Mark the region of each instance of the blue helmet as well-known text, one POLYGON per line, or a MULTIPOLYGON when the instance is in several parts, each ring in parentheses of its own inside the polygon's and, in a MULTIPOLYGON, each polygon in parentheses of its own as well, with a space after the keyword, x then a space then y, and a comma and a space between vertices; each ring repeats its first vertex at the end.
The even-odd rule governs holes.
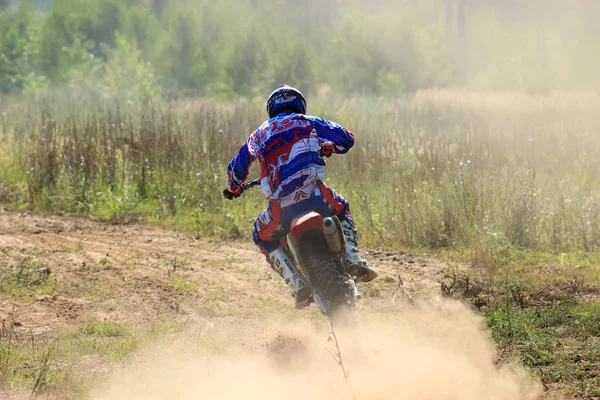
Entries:
POLYGON ((296 112, 302 114, 306 114, 306 101, 302 93, 298 90, 292 87, 284 86, 277 89, 268 97, 266 108, 270 119, 283 112, 296 112))

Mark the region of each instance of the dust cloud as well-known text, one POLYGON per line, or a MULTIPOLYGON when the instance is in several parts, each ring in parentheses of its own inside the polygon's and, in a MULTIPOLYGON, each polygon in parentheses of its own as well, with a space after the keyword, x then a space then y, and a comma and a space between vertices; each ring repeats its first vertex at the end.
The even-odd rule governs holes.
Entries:
POLYGON ((348 374, 348 384, 335 358, 336 350, 328 325, 312 319, 298 322, 266 321, 209 322, 196 334, 188 334, 179 343, 153 347, 139 355, 138 359, 114 372, 112 377, 94 389, 92 400, 160 399, 271 399, 275 398, 329 400, 355 399, 364 400, 394 399, 499 400, 530 400, 540 398, 540 385, 519 366, 496 367, 494 345, 481 319, 465 306, 451 301, 401 308, 392 314, 359 315, 360 325, 351 331, 337 332, 344 364, 348 374))

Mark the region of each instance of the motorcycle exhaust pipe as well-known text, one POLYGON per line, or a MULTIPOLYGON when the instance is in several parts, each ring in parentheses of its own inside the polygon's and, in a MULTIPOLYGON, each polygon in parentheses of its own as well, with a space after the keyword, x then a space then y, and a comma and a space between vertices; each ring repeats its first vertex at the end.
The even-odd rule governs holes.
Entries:
POLYGON ((330 250, 337 253, 344 251, 345 247, 345 243, 342 230, 341 225, 337 217, 328 217, 323 219, 323 230, 327 244, 330 250))

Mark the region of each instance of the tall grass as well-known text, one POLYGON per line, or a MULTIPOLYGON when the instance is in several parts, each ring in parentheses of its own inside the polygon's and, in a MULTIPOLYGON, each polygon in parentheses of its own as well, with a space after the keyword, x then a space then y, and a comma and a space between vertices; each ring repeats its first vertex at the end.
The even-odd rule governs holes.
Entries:
MULTIPOLYGON (((587 93, 538 96, 437 91, 427 91, 393 101, 369 98, 334 99, 321 97, 308 100, 311 112, 337 121, 356 133, 356 147, 346 155, 330 159, 328 184, 348 198, 364 239, 372 245, 465 249, 469 248, 491 249, 498 254, 521 249, 549 252, 596 252, 600 243, 600 131, 600 95, 587 93)), ((137 218, 194 229, 198 235, 248 236, 254 216, 266 205, 257 190, 232 203, 221 198, 227 161, 234 156, 249 133, 265 119, 261 102, 222 102, 199 100, 121 106, 117 101, 55 98, 38 102, 14 101, 0 110, 0 203, 6 208, 26 208, 87 215, 109 219, 137 218)))

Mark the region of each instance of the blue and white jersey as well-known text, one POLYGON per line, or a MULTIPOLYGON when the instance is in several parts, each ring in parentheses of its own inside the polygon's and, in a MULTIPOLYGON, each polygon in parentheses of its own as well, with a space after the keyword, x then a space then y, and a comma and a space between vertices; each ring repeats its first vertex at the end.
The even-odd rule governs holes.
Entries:
POLYGON ((229 163, 228 172, 227 189, 235 194, 241 192, 241 185, 247 177, 250 165, 258 159, 261 169, 261 189, 267 200, 279 199, 282 207, 287 207, 308 197, 317 186, 317 182, 325 180, 325 160, 320 157, 321 143, 331 143, 335 153, 345 154, 354 144, 354 137, 352 133, 333 122, 316 117, 293 113, 284 113, 264 122, 256 131, 252 133, 235 158, 229 163))

